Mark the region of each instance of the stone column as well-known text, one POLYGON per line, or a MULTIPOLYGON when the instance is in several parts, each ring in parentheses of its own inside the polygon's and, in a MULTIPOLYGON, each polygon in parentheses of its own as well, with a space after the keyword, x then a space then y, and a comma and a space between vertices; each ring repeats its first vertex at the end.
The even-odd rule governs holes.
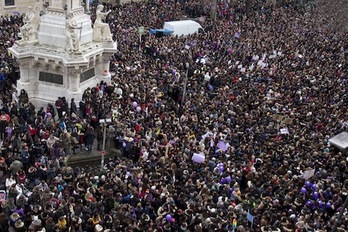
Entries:
POLYGON ((101 58, 96 60, 95 71, 96 71, 96 75, 99 81, 103 81, 107 83, 110 83, 111 81, 111 76, 109 70, 109 64, 110 60, 107 58, 110 56, 104 56, 104 54, 101 58))
POLYGON ((19 59, 20 75, 20 79, 19 81, 23 84, 29 84, 31 81, 31 70, 30 59, 25 58, 23 59, 19 59))
POLYGON ((54 8, 58 9, 63 10, 64 5, 69 3, 66 2, 70 0, 49 0, 49 6, 50 8, 54 8))
POLYGON ((89 14, 90 10, 89 0, 85 0, 85 8, 87 14, 88 12, 89 14))
POLYGON ((105 76, 105 77, 110 75, 109 71, 110 59, 109 59, 105 57, 103 57, 102 60, 103 74, 101 75, 105 76))
POLYGON ((18 59, 19 63, 20 74, 20 78, 17 82, 17 89, 18 93, 23 89, 27 92, 30 98, 34 96, 35 88, 37 86, 38 80, 38 75, 37 68, 32 67, 32 59, 28 58, 20 58, 22 59, 18 59))
POLYGON ((80 74, 81 72, 79 68, 72 67, 67 69, 67 74, 68 86, 68 90, 72 92, 77 92, 81 89, 79 89, 80 79, 80 74))

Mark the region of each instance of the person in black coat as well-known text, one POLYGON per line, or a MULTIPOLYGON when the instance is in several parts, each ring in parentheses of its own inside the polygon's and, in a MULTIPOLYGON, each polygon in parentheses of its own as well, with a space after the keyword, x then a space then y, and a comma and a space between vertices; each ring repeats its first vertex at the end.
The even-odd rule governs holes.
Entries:
POLYGON ((97 140, 97 149, 99 152, 102 148, 103 140, 103 126, 99 126, 99 128, 98 126, 96 130, 97 140))
POLYGON ((8 126, 8 121, 4 113, 5 112, 1 112, 0 123, 0 139, 3 140, 4 140, 5 136, 6 127, 8 126))
POLYGON ((55 104, 57 111, 59 120, 62 116, 63 108, 63 106, 64 104, 62 98, 60 97, 59 96, 55 103, 55 104))
POLYGON ((96 135, 95 136, 95 132, 93 128, 93 127, 88 124, 87 127, 85 134, 86 150, 91 151, 93 146, 94 139, 96 135))
POLYGON ((46 113, 45 112, 44 107, 40 107, 40 108, 37 113, 37 116, 42 116, 40 117, 44 118, 46 113))
POLYGON ((68 115, 69 107, 69 105, 65 97, 62 97, 62 104, 63 102, 62 107, 62 116, 63 116, 68 115), (63 112, 65 112, 64 115, 63 114, 63 112))
POLYGON ((19 98, 19 102, 23 104, 25 104, 29 102, 29 99, 28 94, 23 88, 20 92, 19 98))
POLYGON ((86 104, 84 99, 82 99, 79 103, 80 114, 82 115, 79 115, 83 118, 87 117, 86 116, 86 104))
POLYGON ((47 113, 51 113, 51 114, 54 120, 56 114, 55 110, 52 104, 48 103, 47 106, 46 111, 47 113))
POLYGON ((8 217, 5 213, 1 213, 0 216, 0 231, 9 231, 8 217))
POLYGON ((74 98, 72 98, 70 104, 70 118, 74 112, 75 115, 77 115, 77 106, 74 100, 74 98))

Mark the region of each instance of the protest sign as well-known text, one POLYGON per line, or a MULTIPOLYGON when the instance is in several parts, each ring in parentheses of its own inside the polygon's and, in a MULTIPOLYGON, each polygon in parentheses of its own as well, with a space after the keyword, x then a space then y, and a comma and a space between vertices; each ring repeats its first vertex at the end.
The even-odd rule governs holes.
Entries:
POLYGON ((289 134, 289 132, 287 128, 281 128, 280 131, 281 134, 289 134))
POLYGON ((315 169, 310 169, 312 170, 308 170, 303 173, 303 178, 307 180, 314 176, 315 172, 315 169))

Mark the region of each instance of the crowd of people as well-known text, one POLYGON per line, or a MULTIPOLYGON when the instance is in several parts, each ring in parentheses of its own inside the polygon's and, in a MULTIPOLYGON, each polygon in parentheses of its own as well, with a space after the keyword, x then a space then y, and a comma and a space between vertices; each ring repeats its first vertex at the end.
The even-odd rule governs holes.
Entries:
MULTIPOLYGON (((348 213, 344 203, 348 195, 347 160, 344 152, 337 149, 328 142, 331 137, 348 129, 347 62, 348 38, 342 31, 334 32, 325 26, 324 16, 316 14, 316 9, 306 9, 289 1, 279 5, 261 4, 246 10, 243 1, 218 1, 216 6, 202 5, 195 1, 150 1, 119 5, 105 4, 104 11, 110 11, 106 19, 119 50, 111 59, 112 83, 102 82, 93 88, 86 89, 80 102, 62 97, 45 108, 36 109, 26 92, 15 88, 18 72, 16 65, 7 52, 2 52, 0 123, 1 145, 0 172, 2 182, 0 224, 0 231, 158 231, 203 231, 327 231, 336 226, 338 231, 346 231, 348 227, 348 213), (95 140, 99 150, 103 141, 101 119, 112 119, 107 128, 107 147, 120 149, 123 155, 109 159, 102 173, 93 173, 90 167, 69 167, 64 164, 64 157, 83 149, 92 150, 95 140), (138 27, 159 28, 167 21, 183 18, 185 13, 190 17, 200 17, 205 32, 184 37, 145 35, 139 40, 138 27), (337 225, 339 211, 343 212, 341 219, 337 225)), ((18 16, 9 18, 5 16, 0 19, 2 50, 14 43, 22 18, 18 16)), ((96 5, 91 5, 91 20, 95 19, 96 5)))

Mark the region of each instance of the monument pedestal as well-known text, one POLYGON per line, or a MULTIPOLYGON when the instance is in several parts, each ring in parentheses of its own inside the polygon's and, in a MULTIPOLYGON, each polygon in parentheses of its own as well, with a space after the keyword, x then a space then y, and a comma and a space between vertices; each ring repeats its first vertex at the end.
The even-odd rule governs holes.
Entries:
POLYGON ((112 41, 93 41, 93 34, 92 23, 89 15, 85 14, 83 9, 79 0, 49 0, 49 6, 46 13, 40 17, 40 23, 36 40, 21 40, 16 42, 8 51, 18 60, 20 69, 20 79, 17 84, 18 93, 22 89, 26 90, 29 96, 29 100, 37 106, 43 106, 49 103, 54 103, 58 97, 65 97, 69 103, 72 97, 77 102, 81 100, 83 91, 89 87, 95 87, 101 80, 110 83, 111 79, 109 68, 110 57, 116 52, 112 41), (72 38, 78 39, 78 46, 73 53, 66 45, 72 42, 72 38), (69 19, 72 20, 76 26, 71 26, 69 19))
MULTIPOLYGON (((38 39, 41 44, 49 46, 56 47, 64 49, 66 45, 66 13, 61 13, 49 12, 41 17, 40 30, 38 34, 38 39)), ((76 24, 80 29, 76 29, 76 33, 78 38, 79 38, 80 44, 84 44, 88 43, 92 41, 93 37, 92 23, 89 15, 79 12, 72 15, 74 20, 75 20, 76 24)))

